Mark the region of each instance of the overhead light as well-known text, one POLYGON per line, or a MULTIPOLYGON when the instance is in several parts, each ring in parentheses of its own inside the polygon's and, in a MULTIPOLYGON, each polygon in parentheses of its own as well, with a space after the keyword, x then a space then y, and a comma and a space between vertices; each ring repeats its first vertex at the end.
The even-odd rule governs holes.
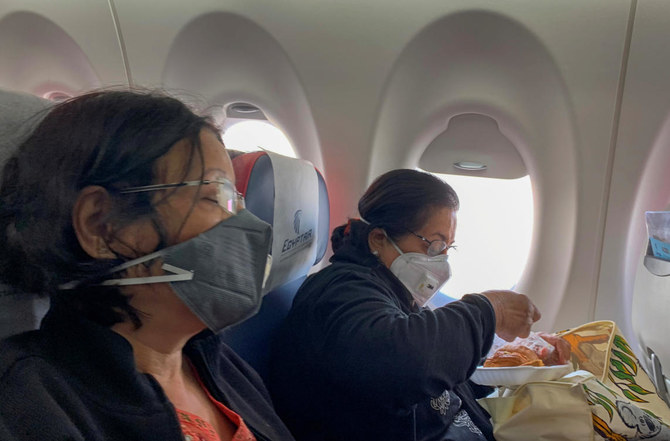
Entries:
POLYGON ((245 114, 253 114, 261 111, 260 110, 259 108, 253 105, 246 103, 235 103, 230 106, 231 110, 238 113, 245 114))
POLYGON ((466 171, 482 171, 487 169, 487 165, 479 162, 471 161, 460 161, 452 164, 453 166, 458 169, 466 171))

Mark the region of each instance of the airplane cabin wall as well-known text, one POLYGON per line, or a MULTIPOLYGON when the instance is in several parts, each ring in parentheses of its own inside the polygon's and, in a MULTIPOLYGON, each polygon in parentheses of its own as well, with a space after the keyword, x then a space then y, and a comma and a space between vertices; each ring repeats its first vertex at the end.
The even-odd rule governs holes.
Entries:
POLYGON ((396 64, 387 85, 373 143, 370 178, 397 166, 414 167, 425 148, 444 128, 450 117, 464 113, 480 113, 494 118, 505 135, 516 145, 531 177, 535 204, 535 228, 529 264, 516 289, 530 294, 543 312, 542 323, 536 326, 545 329, 563 328, 588 321, 592 317, 602 222, 602 202, 605 190, 608 157, 622 55, 630 6, 630 2, 605 2, 542 4, 535 9, 519 2, 450 2, 443 19, 433 22, 410 42, 396 64), (572 307, 568 314, 562 312, 566 303, 572 307))
POLYGON ((646 354, 647 347, 651 347, 659 356, 666 371, 670 364, 670 347, 666 341, 670 331, 670 279, 652 275, 642 264, 647 245, 644 212, 670 210, 670 52, 667 44, 670 3, 660 0, 645 0, 637 3, 615 151, 608 204, 595 313, 597 317, 614 319, 632 337, 630 342, 641 345, 634 348, 637 354, 646 354))
POLYGON ((517 288, 531 295, 545 313, 538 329, 565 328, 597 318, 615 318, 629 339, 633 336, 630 314, 633 276, 643 241, 638 221, 633 219, 642 177, 649 166, 640 152, 663 151, 656 139, 668 113, 662 87, 667 62, 648 47, 664 48, 662 20, 670 11, 661 1, 610 0, 570 1, 427 0, 420 3, 373 0, 341 0, 337 2, 210 0, 194 2, 139 2, 131 0, 64 0, 57 3, 34 0, 5 0, 0 6, 0 87, 41 95, 53 87, 74 94, 97 87, 115 85, 167 87, 197 106, 212 109, 221 123, 223 106, 239 100, 254 103, 287 134, 299 155, 317 165, 325 175, 331 198, 331 228, 356 215, 356 202, 373 177, 395 167, 416 167, 425 148, 444 131, 451 116, 476 112, 494 119, 503 134, 515 145, 531 177, 535 203, 535 229, 529 264, 517 288), (630 57, 626 59, 629 28, 636 9, 630 57))
MULTIPOLYGON (((152 87, 164 87, 168 90, 182 92, 181 97, 187 101, 194 96, 197 107, 220 108, 234 102, 249 102, 259 107, 268 118, 285 132, 300 157, 309 160, 323 170, 320 144, 309 106, 298 75, 280 42, 255 20, 254 14, 232 4, 222 6, 220 2, 207 1, 198 3, 176 2, 161 8, 159 20, 146 20, 155 13, 155 5, 129 0, 115 0, 119 26, 124 37, 128 62, 134 84, 152 87)), ((249 4, 237 2, 237 6, 249 4)))
POLYGON ((116 31, 106 1, 89 1, 67 0, 56 2, 4 0, 0 5, 0 88, 42 95, 48 92, 57 91, 72 95, 104 85, 128 85, 116 31))

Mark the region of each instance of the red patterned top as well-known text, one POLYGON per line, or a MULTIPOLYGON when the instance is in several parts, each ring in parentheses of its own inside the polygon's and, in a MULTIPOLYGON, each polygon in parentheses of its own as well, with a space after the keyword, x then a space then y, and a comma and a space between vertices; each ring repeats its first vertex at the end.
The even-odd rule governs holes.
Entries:
MULTIPOLYGON (((222 441, 210 423, 202 418, 189 412, 178 409, 176 411, 184 437, 185 441, 222 441)), ((195 376, 208 397, 225 417, 229 419, 238 428, 230 441, 256 441, 255 437, 238 414, 215 399, 204 386, 195 370, 193 370, 195 376)))

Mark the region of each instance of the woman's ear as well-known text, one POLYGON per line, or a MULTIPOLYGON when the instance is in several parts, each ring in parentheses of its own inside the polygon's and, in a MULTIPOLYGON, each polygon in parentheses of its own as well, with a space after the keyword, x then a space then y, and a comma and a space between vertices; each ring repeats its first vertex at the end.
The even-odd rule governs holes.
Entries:
POLYGON ((109 226, 106 221, 111 209, 111 200, 109 194, 103 187, 97 186, 88 186, 80 191, 72 211, 72 221, 74 229, 80 245, 85 252, 90 256, 97 259, 114 258, 114 253, 109 248, 107 244, 107 239, 109 232, 109 226))
POLYGON ((370 250, 372 254, 377 255, 383 250, 385 243, 386 239, 386 235, 383 229, 379 228, 373 228, 370 232, 368 236, 368 243, 370 250))

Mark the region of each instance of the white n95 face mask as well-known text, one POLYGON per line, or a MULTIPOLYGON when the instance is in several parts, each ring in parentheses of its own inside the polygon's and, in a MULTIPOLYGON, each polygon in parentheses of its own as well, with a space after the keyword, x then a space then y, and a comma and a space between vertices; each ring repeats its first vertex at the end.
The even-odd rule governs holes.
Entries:
POLYGON ((424 307, 434 296, 444 284, 448 281, 451 276, 451 270, 447 254, 442 254, 432 257, 425 254, 411 252, 403 253, 395 243, 387 236, 389 241, 400 255, 391 264, 390 270, 403 284, 410 292, 416 303, 420 307, 424 307))
MULTIPOLYGON (((168 282, 178 297, 210 330, 217 332, 230 325, 240 322, 257 312, 261 304, 264 284, 267 278, 271 256, 269 255, 272 237, 271 225, 259 219, 247 210, 243 210, 221 222, 198 236, 139 258, 128 261, 108 271, 110 275, 139 264, 160 258, 165 275, 131 278, 114 278, 105 280, 97 285, 111 286, 135 285, 168 282)), ((73 289, 80 285, 79 280, 62 285, 59 289, 73 289)))

